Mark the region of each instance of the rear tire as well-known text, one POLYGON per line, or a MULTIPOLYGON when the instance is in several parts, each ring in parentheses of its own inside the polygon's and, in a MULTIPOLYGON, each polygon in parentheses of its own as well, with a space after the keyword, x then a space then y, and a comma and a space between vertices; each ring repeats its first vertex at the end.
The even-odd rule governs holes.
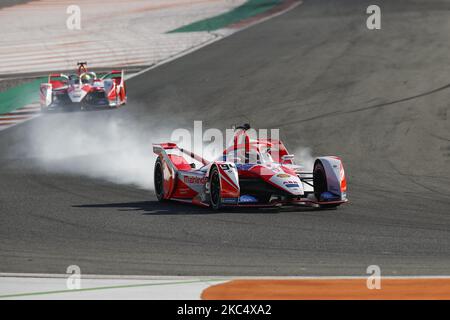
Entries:
POLYGON ((209 185, 210 183, 210 207, 214 210, 219 210, 221 207, 221 198, 220 193, 221 195, 220 178, 219 172, 217 168, 218 167, 213 167, 210 174, 209 185))
POLYGON ((159 157, 156 161, 154 171, 154 187, 157 198, 159 202, 165 201, 164 196, 164 177, 163 173, 162 162, 160 158, 159 157))

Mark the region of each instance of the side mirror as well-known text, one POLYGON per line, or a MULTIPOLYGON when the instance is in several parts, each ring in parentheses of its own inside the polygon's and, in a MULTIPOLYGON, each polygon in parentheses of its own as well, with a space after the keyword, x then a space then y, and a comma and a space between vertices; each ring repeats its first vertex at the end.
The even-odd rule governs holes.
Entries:
POLYGON ((196 168, 196 167, 195 163, 190 163, 190 167, 194 169, 196 168))

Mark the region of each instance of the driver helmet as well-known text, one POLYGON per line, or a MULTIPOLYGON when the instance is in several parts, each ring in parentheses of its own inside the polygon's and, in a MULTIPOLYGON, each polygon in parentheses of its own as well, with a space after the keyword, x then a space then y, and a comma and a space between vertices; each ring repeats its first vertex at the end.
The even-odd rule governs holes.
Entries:
POLYGON ((92 78, 93 77, 89 74, 86 73, 82 75, 81 78, 82 83, 87 83, 91 82, 92 78))

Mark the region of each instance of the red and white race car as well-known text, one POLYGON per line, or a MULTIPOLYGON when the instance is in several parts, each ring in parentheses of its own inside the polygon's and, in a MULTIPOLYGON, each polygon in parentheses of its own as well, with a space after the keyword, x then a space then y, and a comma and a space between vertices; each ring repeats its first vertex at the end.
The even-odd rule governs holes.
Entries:
POLYGON ((40 103, 42 112, 62 108, 71 109, 75 109, 114 108, 126 103, 127 99, 124 77, 124 71, 114 70, 98 78, 96 74, 87 70, 86 62, 78 62, 78 73, 68 75, 60 73, 49 74, 48 82, 40 84, 40 103))
POLYGON ((331 156, 319 157, 315 159, 313 172, 304 172, 303 167, 294 163, 294 156, 289 154, 281 140, 265 139, 251 140, 246 131, 251 127, 247 124, 237 128, 232 145, 224 150, 222 155, 214 161, 209 161, 172 143, 165 143, 153 144, 153 151, 158 155, 154 169, 154 178, 155 192, 159 201, 174 200, 218 209, 229 206, 254 207, 268 207, 288 205, 298 205, 313 206, 323 208, 333 208, 347 202, 345 173, 341 160, 337 157, 331 156), (196 168, 195 162, 201 163, 200 167, 196 168))

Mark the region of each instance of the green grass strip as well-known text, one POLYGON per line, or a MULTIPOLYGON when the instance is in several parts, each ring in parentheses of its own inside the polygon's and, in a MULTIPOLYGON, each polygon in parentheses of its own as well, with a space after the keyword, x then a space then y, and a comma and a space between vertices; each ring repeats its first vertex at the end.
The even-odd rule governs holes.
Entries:
POLYGON ((193 283, 210 282, 222 281, 225 279, 206 279, 204 280, 180 281, 173 282, 157 283, 149 283, 130 285, 105 286, 99 287, 88 288, 80 289, 73 289, 49 291, 35 292, 23 293, 3 295, 0 295, 0 299, 13 298, 29 296, 46 295, 52 294, 67 293, 81 292, 103 290, 112 289, 133 288, 166 285, 189 284, 193 283))
POLYGON ((212 31, 223 28, 227 26, 238 22, 251 17, 257 15, 261 14, 269 10, 283 1, 281 0, 248 0, 247 2, 240 6, 226 13, 210 18, 196 22, 176 29, 168 32, 168 33, 183 32, 212 31))
POLYGON ((7 113, 31 103, 39 101, 39 93, 40 83, 46 82, 46 78, 40 78, 30 82, 22 84, 12 88, 0 93, 0 114, 7 113))

